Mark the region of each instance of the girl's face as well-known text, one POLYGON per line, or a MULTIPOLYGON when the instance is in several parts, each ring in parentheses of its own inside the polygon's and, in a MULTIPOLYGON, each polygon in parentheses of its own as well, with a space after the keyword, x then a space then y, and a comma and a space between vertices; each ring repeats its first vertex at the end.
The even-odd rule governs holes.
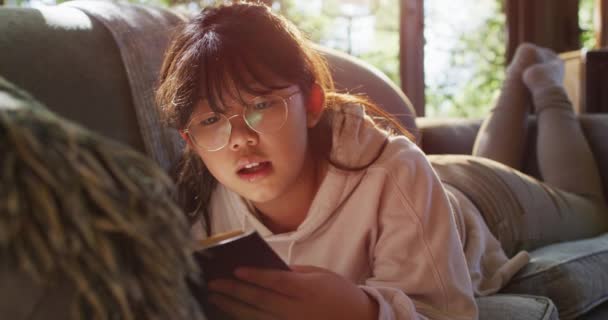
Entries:
MULTIPOLYGON (((273 91, 267 95, 259 96, 241 92, 241 99, 233 98, 228 94, 225 100, 225 117, 214 116, 208 102, 201 99, 196 106, 190 120, 188 141, 200 157, 213 176, 226 187, 254 203, 266 203, 279 200, 287 195, 297 193, 300 183, 306 183, 315 173, 314 161, 308 146, 308 128, 316 125, 318 119, 307 111, 306 100, 296 84, 282 89, 273 91), (256 117, 256 110, 266 110, 271 104, 267 98, 273 96, 285 102, 287 112, 282 127, 267 133, 259 128, 265 120, 256 117), (193 126, 209 126, 220 122, 229 123, 230 127, 223 125, 211 134, 206 129, 192 130, 193 126), (206 147, 199 143, 203 137, 196 138, 202 134, 208 135, 204 138, 217 146, 227 142, 221 149, 206 147), (222 134, 226 139, 222 139, 222 134)), ((278 127, 275 120, 274 126, 278 127)))

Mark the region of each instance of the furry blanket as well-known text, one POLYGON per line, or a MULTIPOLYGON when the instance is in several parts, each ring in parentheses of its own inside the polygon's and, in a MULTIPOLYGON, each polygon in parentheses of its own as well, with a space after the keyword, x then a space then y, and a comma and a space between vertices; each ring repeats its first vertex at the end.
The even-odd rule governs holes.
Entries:
MULTIPOLYGON (((51 279, 61 278, 76 292, 71 314, 72 319, 202 319, 198 305, 188 290, 186 278, 197 279, 198 273, 190 254, 188 225, 183 214, 171 200, 171 183, 167 176, 151 161, 126 147, 103 138, 54 115, 25 93, 0 78, 0 240, 1 272, 12 270, 27 275, 42 287, 51 285, 51 279)), ((32 308, 42 306, 48 295, 30 303, 32 308)), ((0 292, 0 298, 19 293, 9 288, 9 292, 0 292)), ((31 296, 23 296, 22 300, 30 300, 31 296)))

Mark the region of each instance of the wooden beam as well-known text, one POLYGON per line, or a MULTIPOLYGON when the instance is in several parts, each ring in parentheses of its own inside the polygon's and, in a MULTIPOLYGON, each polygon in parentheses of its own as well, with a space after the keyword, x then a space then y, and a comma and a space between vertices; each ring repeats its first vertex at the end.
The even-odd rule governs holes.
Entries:
POLYGON ((557 52, 565 52, 580 49, 580 28, 578 24, 578 14, 579 0, 505 0, 505 7, 507 19, 508 45, 507 43, 507 61, 510 61, 518 45, 524 42, 529 42, 546 47, 550 48, 557 52))
POLYGON ((608 47, 608 0, 596 0, 595 19, 596 41, 596 46, 599 48, 604 48, 608 47))
POLYGON ((543 31, 549 36, 552 46, 549 46, 558 52, 566 52, 580 49, 582 45, 581 42, 581 31, 579 23, 579 0, 563 0, 559 1, 551 0, 545 0, 545 5, 550 3, 556 6, 556 14, 554 15, 555 19, 550 19, 552 25, 547 27, 547 25, 543 31))
POLYGON ((424 11, 423 0, 400 0, 400 66, 401 86, 403 91, 411 101, 416 111, 416 115, 420 117, 425 115, 425 93, 424 70, 424 11))
POLYGON ((507 24, 507 38, 506 63, 509 64, 512 59, 518 45, 523 42, 529 41, 530 35, 526 35, 525 32, 530 30, 526 23, 525 15, 524 15, 527 2, 523 2, 519 0, 505 0, 505 12, 507 24))

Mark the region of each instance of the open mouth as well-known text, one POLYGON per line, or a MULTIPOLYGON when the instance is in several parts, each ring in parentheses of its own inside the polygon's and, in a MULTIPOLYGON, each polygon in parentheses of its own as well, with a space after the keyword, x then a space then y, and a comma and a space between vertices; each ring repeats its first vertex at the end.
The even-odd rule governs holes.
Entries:
POLYGON ((238 171, 237 174, 242 178, 249 180, 267 175, 270 171, 272 167, 272 163, 269 161, 265 161, 263 162, 257 162, 251 163, 247 165, 238 171))

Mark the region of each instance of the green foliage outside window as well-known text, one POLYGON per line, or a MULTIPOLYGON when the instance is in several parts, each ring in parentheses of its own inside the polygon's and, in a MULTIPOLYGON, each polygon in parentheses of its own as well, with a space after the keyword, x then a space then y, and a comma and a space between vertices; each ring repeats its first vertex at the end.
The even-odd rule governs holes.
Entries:
MULTIPOLYGON (((399 0, 377 0, 378 5, 374 14, 376 21, 376 27, 374 31, 374 44, 370 50, 358 56, 361 59, 368 62, 378 68, 384 73, 398 86, 400 85, 399 62, 399 0)), ((336 14, 339 0, 327 0, 323 1, 321 14, 308 14, 299 12, 294 2, 302 0, 279 0, 281 1, 274 1, 279 3, 279 12, 284 15, 297 26, 313 41, 317 43, 322 43, 330 37, 332 19, 337 19, 336 14)))
POLYGON ((593 21, 594 17, 594 0, 580 0, 579 5, 579 25, 581 29, 581 44, 583 48, 590 49, 595 48, 596 44, 593 21))
POLYGON ((321 41, 326 36, 331 20, 331 18, 325 15, 315 15, 302 12, 296 7, 296 0, 282 0, 274 2, 279 4, 275 6, 278 12, 289 19, 293 23, 311 40, 317 43, 321 41))
POLYGON ((368 62, 384 72, 399 88, 401 83, 400 77, 399 54, 400 37, 399 36, 399 0, 383 0, 380 4, 375 14, 376 18, 375 45, 373 49, 359 57, 368 62))
MULTIPOLYGON (((448 70, 444 72, 446 78, 437 85, 426 87, 427 104, 426 109, 429 116, 479 117, 486 114, 499 90, 504 76, 505 34, 505 18, 499 5, 496 12, 481 25, 478 30, 460 35, 458 43, 450 52, 451 59, 448 70), (463 69, 469 70, 466 78, 450 76, 463 69)), ((358 56, 376 67, 386 74, 396 85, 400 87, 399 62, 399 0, 379 0, 379 5, 374 14, 376 23, 374 44, 370 50, 358 56)), ((285 15, 316 42, 321 42, 328 36, 332 18, 327 15, 308 15, 298 12, 295 8, 294 0, 282 0, 280 4, 280 12, 285 15)), ((324 13, 329 12, 328 6, 335 5, 338 0, 324 1, 324 13)))
POLYGON ((495 11, 473 32, 464 32, 459 36, 459 40, 449 53, 450 57, 449 68, 444 72, 441 80, 437 85, 426 88, 426 111, 428 116, 455 117, 462 117, 473 118, 485 116, 493 104, 500 90, 504 77, 506 46, 505 17, 501 6, 497 5, 495 11), (458 73, 462 76, 453 76, 458 73))

